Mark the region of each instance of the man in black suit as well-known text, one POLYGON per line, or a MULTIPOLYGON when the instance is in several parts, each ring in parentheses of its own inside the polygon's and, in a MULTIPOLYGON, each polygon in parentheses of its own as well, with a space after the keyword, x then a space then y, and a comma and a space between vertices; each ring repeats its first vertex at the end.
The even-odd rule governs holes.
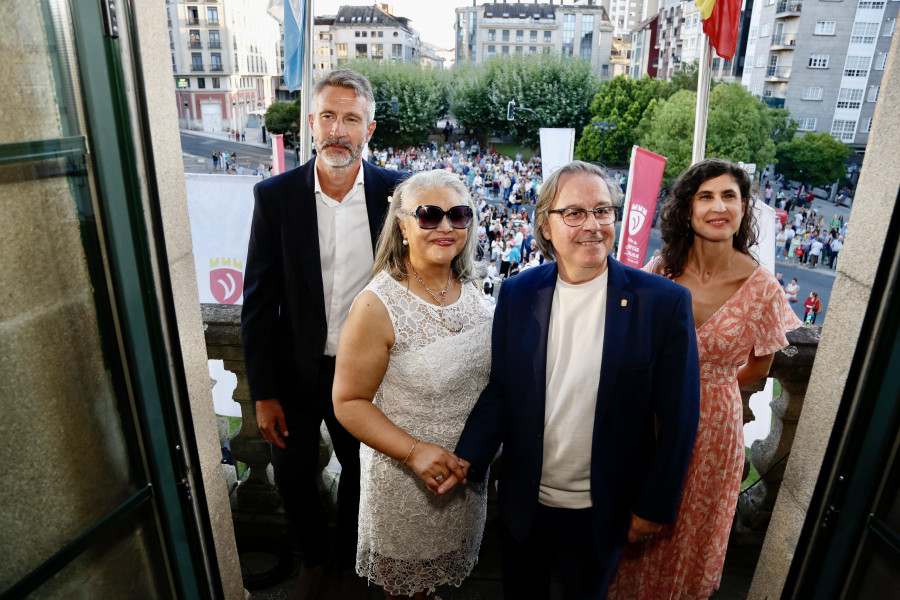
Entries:
POLYGON ((260 182, 254 189, 255 203, 248 251, 242 319, 242 337, 251 397, 255 400, 259 430, 272 445, 275 479, 304 558, 304 562, 292 598, 315 598, 328 553, 327 516, 317 488, 319 429, 324 419, 342 468, 338 494, 338 527, 334 558, 342 579, 342 598, 368 597, 354 571, 356 551, 359 492, 359 443, 335 420, 331 395, 338 336, 353 299, 371 279, 375 244, 388 208, 389 196, 404 174, 382 169, 361 160, 362 151, 376 127, 374 120, 375 103, 370 81, 349 69, 330 72, 315 84, 313 114, 308 115, 318 155, 299 168, 260 182))

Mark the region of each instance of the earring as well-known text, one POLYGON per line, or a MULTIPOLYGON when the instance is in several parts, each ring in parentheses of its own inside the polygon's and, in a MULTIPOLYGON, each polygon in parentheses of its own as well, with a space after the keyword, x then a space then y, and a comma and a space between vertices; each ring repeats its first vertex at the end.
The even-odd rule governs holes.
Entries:
POLYGON ((404 246, 408 246, 408 241, 405 237, 402 242, 402 243, 404 246))

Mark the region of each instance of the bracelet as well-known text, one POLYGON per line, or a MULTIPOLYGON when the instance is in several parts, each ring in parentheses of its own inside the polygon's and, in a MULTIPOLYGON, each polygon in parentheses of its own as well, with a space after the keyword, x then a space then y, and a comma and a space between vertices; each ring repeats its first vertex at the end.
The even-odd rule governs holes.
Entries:
POLYGON ((402 462, 402 464, 406 465, 408 460, 410 457, 413 451, 419 442, 418 438, 412 446, 405 458, 402 462))

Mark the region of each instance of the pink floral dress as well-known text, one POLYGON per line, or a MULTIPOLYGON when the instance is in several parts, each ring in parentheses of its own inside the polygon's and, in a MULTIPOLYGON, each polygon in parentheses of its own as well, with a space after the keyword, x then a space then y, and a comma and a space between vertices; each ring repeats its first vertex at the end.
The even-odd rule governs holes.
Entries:
MULTIPOLYGON (((789 345, 784 334, 802 325, 789 305, 782 289, 769 271, 760 265, 732 296, 705 322, 697 329, 701 391, 699 426, 676 520, 648 541, 631 544, 625 548, 614 580, 608 591, 608 600, 668 600, 707 599, 719 586, 731 527, 741 483, 745 455, 743 435, 743 408, 736 373, 752 351, 758 356, 771 354, 789 345)), ((652 271, 655 265, 653 261, 644 268, 652 271)))

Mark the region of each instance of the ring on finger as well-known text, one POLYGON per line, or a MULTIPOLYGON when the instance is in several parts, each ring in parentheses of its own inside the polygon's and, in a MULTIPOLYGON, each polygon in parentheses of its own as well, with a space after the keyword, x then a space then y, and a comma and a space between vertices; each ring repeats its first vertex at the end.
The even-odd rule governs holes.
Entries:
POLYGON ((435 477, 435 479, 439 484, 442 480, 443 482, 444 477, 443 474, 440 474, 435 477))

